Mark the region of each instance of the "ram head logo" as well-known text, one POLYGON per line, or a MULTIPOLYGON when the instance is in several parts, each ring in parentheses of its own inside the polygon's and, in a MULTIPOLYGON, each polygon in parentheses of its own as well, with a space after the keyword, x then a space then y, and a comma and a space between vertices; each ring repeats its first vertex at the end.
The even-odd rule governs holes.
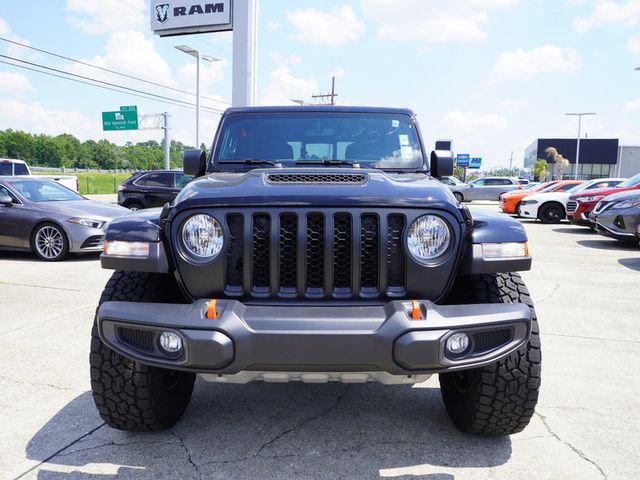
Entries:
POLYGON ((165 23, 168 19, 169 5, 168 3, 163 3, 165 4, 160 4, 156 5, 155 9, 157 21, 161 23, 165 23))

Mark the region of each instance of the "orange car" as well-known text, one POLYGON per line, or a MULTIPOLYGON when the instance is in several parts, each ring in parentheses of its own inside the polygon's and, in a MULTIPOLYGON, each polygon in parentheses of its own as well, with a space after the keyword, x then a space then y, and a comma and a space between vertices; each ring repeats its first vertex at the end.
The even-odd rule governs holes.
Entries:
POLYGON ((566 180, 564 181, 553 181, 542 183, 530 189, 512 191, 501 195, 499 199, 501 208, 504 213, 511 214, 516 214, 518 205, 524 198, 535 193, 550 192, 560 189, 566 185, 575 185, 583 182, 581 181, 566 180))

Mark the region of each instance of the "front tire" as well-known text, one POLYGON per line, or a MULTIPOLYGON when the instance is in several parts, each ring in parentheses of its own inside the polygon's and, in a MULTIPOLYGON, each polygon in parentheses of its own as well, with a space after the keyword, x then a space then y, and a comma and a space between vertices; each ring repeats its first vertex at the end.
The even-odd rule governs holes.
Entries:
POLYGON ((37 226, 32 235, 31 240, 31 247, 38 257, 43 260, 52 262, 56 261, 60 261, 67 257, 69 250, 69 242, 66 234, 60 226, 54 223, 48 222, 37 226))
MULTIPOLYGON (((91 336, 90 365, 91 387, 95 404, 103 420, 110 426, 117 429, 135 431, 158 431, 172 427, 180 418, 189 404, 195 380, 195 374, 175 371, 145 365, 124 357, 107 347, 99 337, 97 326, 94 320, 91 336)), ((179 297, 177 285, 170 275, 116 271, 107 283, 100 299, 100 303, 111 300, 139 302, 181 303, 185 301, 179 297)))
POLYGON ((509 435, 522 431, 528 424, 534 412, 538 397, 541 377, 541 354, 539 332, 534 308, 526 287, 518 273, 500 273, 459 277, 445 303, 452 304, 479 303, 524 303, 530 307, 533 315, 531 336, 527 344, 498 362, 484 367, 456 372, 440 374, 439 378, 443 401, 447 411, 457 428, 463 432, 484 435, 509 435))
POLYGON ((565 218, 565 212, 563 206, 555 202, 542 205, 539 210, 538 217, 543 223, 548 224, 557 224, 561 222, 561 220, 565 218))

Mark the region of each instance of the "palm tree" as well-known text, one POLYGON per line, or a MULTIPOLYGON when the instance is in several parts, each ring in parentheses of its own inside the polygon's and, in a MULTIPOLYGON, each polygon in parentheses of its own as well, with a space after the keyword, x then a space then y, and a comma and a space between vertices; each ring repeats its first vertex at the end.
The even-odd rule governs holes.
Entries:
POLYGON ((549 147, 545 149, 546 156, 553 160, 555 164, 553 172, 554 172, 553 176, 554 180, 562 180, 563 171, 570 162, 560 154, 558 152, 556 148, 552 147, 549 147))

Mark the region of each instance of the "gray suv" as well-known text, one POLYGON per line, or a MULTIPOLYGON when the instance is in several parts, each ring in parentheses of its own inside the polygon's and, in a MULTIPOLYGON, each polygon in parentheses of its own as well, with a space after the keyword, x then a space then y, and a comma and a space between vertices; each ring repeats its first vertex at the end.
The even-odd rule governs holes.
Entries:
POLYGON ((449 187, 458 201, 489 200, 498 200, 500 195, 504 193, 522 188, 517 181, 507 177, 483 177, 463 185, 451 186, 449 187))

